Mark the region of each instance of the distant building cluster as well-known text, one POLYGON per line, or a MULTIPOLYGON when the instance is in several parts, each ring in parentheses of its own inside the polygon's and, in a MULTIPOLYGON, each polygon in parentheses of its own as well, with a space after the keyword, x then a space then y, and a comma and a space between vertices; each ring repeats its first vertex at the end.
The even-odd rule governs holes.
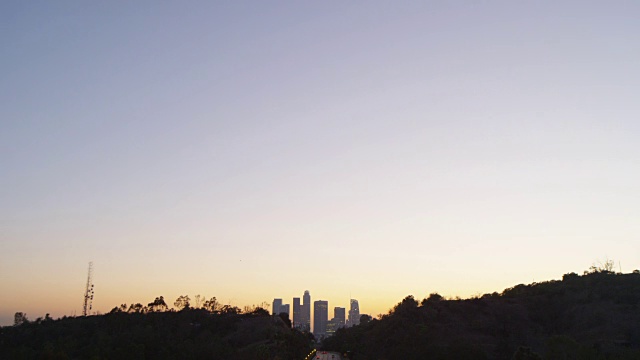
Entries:
POLYGON ((282 313, 286 313, 288 317, 289 315, 290 317, 290 305, 288 304, 284 304, 282 303, 282 299, 274 299, 272 306, 272 314, 274 315, 278 315, 282 313))
MULTIPOLYGON (((347 318, 346 308, 340 307, 333 307, 333 317, 329 321, 329 306, 328 301, 322 300, 313 301, 313 334, 318 339, 324 338, 333 335, 339 328, 355 326, 360 324, 360 316, 359 304, 356 299, 350 299, 350 307, 347 318)), ((304 292, 302 300, 298 297, 293 297, 293 316, 292 326, 298 330, 311 332, 311 297, 308 290, 304 292)), ((284 313, 291 318, 290 308, 289 304, 283 304, 282 299, 277 298, 273 300, 272 310, 273 315, 278 315, 284 313)))

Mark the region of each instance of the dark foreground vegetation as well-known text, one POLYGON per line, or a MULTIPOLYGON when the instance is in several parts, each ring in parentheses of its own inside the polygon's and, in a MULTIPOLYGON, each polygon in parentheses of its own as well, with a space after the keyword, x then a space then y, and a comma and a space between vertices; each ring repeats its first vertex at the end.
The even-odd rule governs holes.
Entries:
POLYGON ((640 274, 637 270, 629 274, 614 273, 609 266, 605 268, 593 267, 582 276, 573 273, 564 275, 562 280, 520 285, 495 293, 464 300, 458 299, 447 300, 435 293, 418 303, 411 295, 395 306, 388 314, 349 329, 339 329, 334 336, 323 341, 323 349, 342 352, 350 351, 353 360, 368 359, 515 359, 581 360, 602 359, 640 359, 640 274))
MULTIPOLYGON (((375 319, 363 315, 360 325, 346 329, 339 329, 334 336, 324 340, 323 349, 349 354, 352 360, 473 359, 542 360, 591 360, 640 359, 640 271, 626 274, 612 272, 611 262, 604 267, 593 267, 581 276, 574 273, 564 275, 562 280, 514 286, 499 293, 486 294, 469 299, 446 299, 435 293, 420 301, 411 296, 406 297, 387 314, 375 319)), ((105 315, 53 319, 48 316, 30 322, 23 313, 16 313, 15 325, 0 328, 0 359, 277 359, 303 359, 312 349, 312 335, 292 329, 290 320, 284 314, 274 317, 261 307, 242 309, 226 305, 222 306, 213 298, 192 309, 187 296, 181 296, 174 303, 176 310, 171 310, 160 296, 146 306, 141 304, 121 305, 105 315)))
POLYGON ((235 312, 211 312, 205 309, 192 309, 187 307, 180 311, 152 312, 135 312, 113 311, 106 315, 56 319, 47 318, 33 322, 25 321, 16 326, 0 328, 0 359, 230 359, 303 359, 311 350, 311 336, 290 328, 288 318, 270 316, 266 310, 259 309, 243 314, 235 312))

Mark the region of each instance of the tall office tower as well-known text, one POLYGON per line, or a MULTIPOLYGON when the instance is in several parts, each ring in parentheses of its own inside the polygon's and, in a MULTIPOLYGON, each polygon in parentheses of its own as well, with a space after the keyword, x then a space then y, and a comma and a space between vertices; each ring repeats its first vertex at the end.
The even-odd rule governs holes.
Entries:
POLYGON ((308 290, 306 290, 303 296, 303 299, 302 312, 304 316, 302 320, 303 320, 303 330, 309 331, 310 333, 311 329, 311 324, 310 320, 311 316, 311 302, 310 295, 308 290))
POLYGON ((334 318, 327 322, 326 329, 326 337, 329 337, 335 335, 336 332, 339 327, 338 321, 334 318))
POLYGON ((273 315, 277 315, 280 313, 282 304, 282 299, 275 299, 273 300, 272 309, 272 313, 273 315))
POLYGON ((293 297, 293 327, 299 329, 301 328, 301 322, 302 324, 301 317, 301 311, 300 298, 295 297, 294 299, 293 297))
POLYGON ((334 317, 333 319, 336 323, 337 328, 340 328, 345 326, 345 310, 347 309, 340 307, 335 307, 334 310, 334 317))
POLYGON ((326 337, 333 336, 338 329, 345 327, 345 308, 335 307, 334 310, 334 317, 327 323, 326 330, 326 337))
POLYGON ((360 321, 359 305, 357 300, 355 299, 350 299, 350 309, 348 315, 348 327, 353 327, 351 326, 359 325, 360 321))
POLYGON ((285 313, 290 319, 290 304, 284 304, 280 306, 280 309, 279 314, 281 313, 285 313))
POLYGON ((326 330, 328 319, 328 301, 319 300, 314 302, 314 328, 313 333, 316 339, 320 339, 326 335, 326 330))

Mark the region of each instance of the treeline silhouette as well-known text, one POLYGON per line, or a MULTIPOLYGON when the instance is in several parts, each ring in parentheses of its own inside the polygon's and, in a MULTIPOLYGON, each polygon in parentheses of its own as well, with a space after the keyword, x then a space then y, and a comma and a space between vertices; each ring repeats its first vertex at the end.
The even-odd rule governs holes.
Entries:
POLYGON ((583 360, 600 359, 640 359, 640 271, 627 274, 614 273, 610 262, 603 267, 593 267, 581 276, 574 273, 564 275, 561 281, 550 281, 526 285, 521 284, 505 290, 501 293, 486 294, 468 299, 446 299, 435 293, 420 302, 411 296, 406 297, 385 315, 351 328, 338 330, 336 334, 323 342, 323 349, 350 354, 351 359, 540 359, 556 360, 577 359, 583 360))
POLYGON ((562 280, 518 285, 503 291, 467 299, 446 299, 435 293, 419 302, 412 296, 406 297, 385 315, 351 328, 339 329, 336 334, 323 342, 323 349, 351 354, 351 359, 516 359, 580 360, 603 359, 640 359, 640 271, 626 274, 612 272, 612 262, 608 262, 602 267, 593 266, 581 276, 574 273, 564 275, 562 280))
POLYGON ((169 309, 162 296, 157 298, 147 306, 122 304, 104 315, 81 317, 65 317, 55 320, 48 316, 30 322, 23 313, 16 313, 16 325, 0 328, 0 359, 240 359, 303 359, 312 349, 313 336, 291 328, 291 323, 287 315, 272 316, 262 307, 248 307, 243 310, 231 305, 219 305, 217 301, 205 302, 198 308, 191 308, 188 296, 181 296, 174 304, 178 310, 169 309))
MULTIPOLYGON (((564 274, 562 280, 518 285, 502 291, 466 299, 447 299, 435 293, 420 301, 409 295, 386 314, 374 319, 365 315, 358 326, 340 330, 323 342, 323 349, 349 354, 350 359, 358 360, 369 359, 581 359, 640 359, 640 270, 629 274, 614 273, 612 261, 601 266, 593 266, 581 276, 575 273, 564 274)), ((55 320, 48 315, 30 322, 24 313, 16 313, 15 326, 0 327, 0 359, 303 359, 312 350, 313 336, 291 328, 291 322, 286 314, 274 317, 262 305, 240 308, 219 303, 215 297, 207 300, 197 295, 193 308, 189 296, 183 295, 174 300, 172 310, 161 295, 146 305, 139 303, 116 306, 106 315, 79 317, 65 317, 55 320)))

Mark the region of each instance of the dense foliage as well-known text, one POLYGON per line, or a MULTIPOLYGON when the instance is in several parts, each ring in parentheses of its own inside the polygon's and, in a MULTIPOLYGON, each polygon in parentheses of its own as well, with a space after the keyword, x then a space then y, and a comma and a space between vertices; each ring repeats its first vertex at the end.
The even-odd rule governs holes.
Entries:
POLYGON ((302 359, 312 350, 309 336, 292 329, 279 317, 273 317, 261 309, 243 315, 232 312, 213 313, 204 309, 187 308, 178 312, 130 312, 114 311, 106 315, 59 319, 55 320, 48 318, 42 321, 26 322, 16 326, 0 328, 0 359, 7 359, 270 359, 302 359))
POLYGON ((458 299, 447 300, 435 293, 418 303, 412 296, 406 297, 386 315, 356 327, 338 330, 334 336, 324 340, 323 349, 351 353, 353 359, 578 359, 640 359, 640 273, 618 274, 602 269, 593 269, 582 276, 573 273, 565 275, 562 280, 520 285, 504 290, 501 294, 495 293, 464 300, 458 299))

